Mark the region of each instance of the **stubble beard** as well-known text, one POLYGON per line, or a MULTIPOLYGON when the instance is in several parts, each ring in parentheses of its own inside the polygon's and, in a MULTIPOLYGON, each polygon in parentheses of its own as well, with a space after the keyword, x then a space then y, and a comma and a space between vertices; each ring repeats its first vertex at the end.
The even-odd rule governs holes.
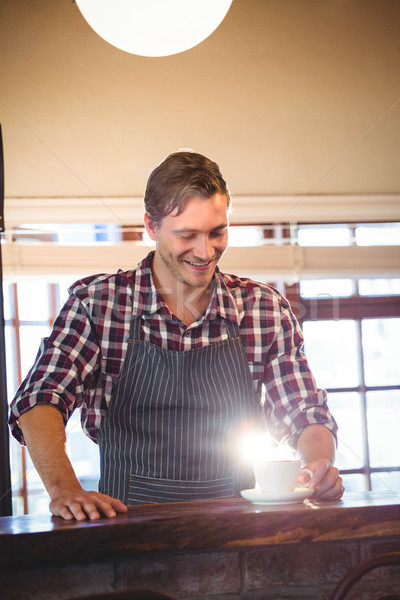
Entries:
POLYGON ((186 278, 182 272, 180 265, 181 263, 184 269, 184 259, 181 257, 175 258, 170 254, 164 252, 163 248, 159 246, 159 254, 163 262, 169 271, 177 281, 192 288, 203 288, 208 287, 213 278, 215 267, 222 255, 217 252, 214 261, 214 269, 210 277, 209 273, 204 274, 203 278, 194 276, 193 279, 186 278))

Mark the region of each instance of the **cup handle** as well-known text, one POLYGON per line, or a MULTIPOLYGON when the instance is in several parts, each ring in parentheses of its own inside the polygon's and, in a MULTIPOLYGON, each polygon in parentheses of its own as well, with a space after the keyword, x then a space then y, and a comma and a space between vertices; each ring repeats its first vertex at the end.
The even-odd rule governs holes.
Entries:
POLYGON ((307 487, 309 483, 314 475, 314 474, 311 470, 306 468, 301 468, 299 477, 300 476, 304 473, 309 475, 310 477, 310 479, 305 483, 301 483, 297 482, 297 486, 300 487, 307 487))

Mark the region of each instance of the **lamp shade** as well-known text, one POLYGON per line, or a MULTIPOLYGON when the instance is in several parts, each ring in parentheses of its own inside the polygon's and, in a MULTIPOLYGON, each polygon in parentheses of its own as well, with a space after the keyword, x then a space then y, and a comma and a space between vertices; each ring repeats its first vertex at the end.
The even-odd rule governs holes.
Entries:
POLYGON ((192 48, 208 37, 220 24, 229 10, 232 0, 76 0, 77 5, 85 19, 95 32, 109 43, 126 52, 143 56, 155 57, 173 55, 192 48))

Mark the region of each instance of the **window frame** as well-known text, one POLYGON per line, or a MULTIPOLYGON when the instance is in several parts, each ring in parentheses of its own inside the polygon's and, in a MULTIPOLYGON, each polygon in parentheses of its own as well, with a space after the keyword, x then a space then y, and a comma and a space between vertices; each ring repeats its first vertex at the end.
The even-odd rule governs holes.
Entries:
POLYGON ((350 387, 334 387, 325 388, 328 393, 353 392, 359 393, 361 400, 361 421, 364 462, 363 467, 350 469, 341 469, 342 475, 349 475, 360 474, 365 478, 366 488, 369 492, 372 488, 372 475, 376 473, 388 473, 400 471, 400 466, 375 467, 371 466, 370 455, 370 444, 368 432, 367 397, 368 392, 391 390, 400 390, 400 385, 391 385, 369 386, 365 383, 363 348, 362 341, 362 320, 370 318, 400 318, 400 305, 399 296, 360 296, 358 290, 358 281, 355 280, 356 286, 354 295, 348 297, 324 298, 306 298, 300 295, 300 283, 285 286, 285 295, 291 304, 294 313, 302 329, 305 321, 340 320, 348 319, 356 322, 357 328, 357 345, 359 354, 360 374, 360 382, 358 386, 350 387))

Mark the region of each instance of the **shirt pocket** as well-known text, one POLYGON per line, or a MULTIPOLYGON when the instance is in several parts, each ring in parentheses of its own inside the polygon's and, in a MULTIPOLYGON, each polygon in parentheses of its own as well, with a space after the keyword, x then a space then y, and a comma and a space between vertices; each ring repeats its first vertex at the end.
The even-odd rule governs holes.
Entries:
POLYGON ((122 369, 124 362, 124 357, 107 356, 101 358, 101 373, 105 375, 114 379, 118 379, 122 369))
POLYGON ((108 358, 101 358, 100 383, 100 387, 104 397, 107 407, 109 406, 113 391, 118 382, 123 367, 124 361, 122 358, 108 358))

